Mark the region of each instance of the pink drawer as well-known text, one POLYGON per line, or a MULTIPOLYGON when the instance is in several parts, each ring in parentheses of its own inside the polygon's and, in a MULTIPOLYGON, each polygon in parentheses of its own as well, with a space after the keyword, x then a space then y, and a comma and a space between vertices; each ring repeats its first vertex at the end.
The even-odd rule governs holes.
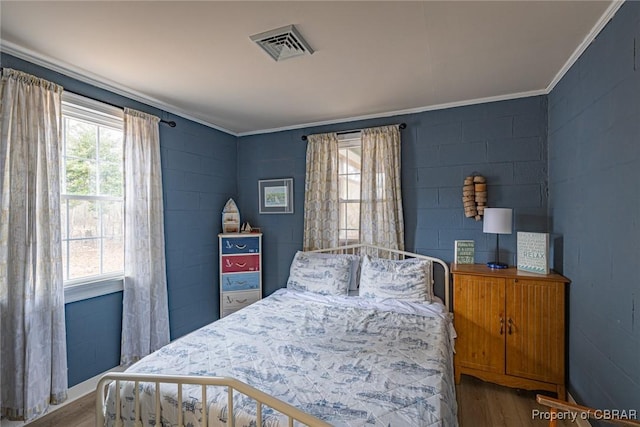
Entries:
POLYGON ((251 271, 260 271, 260 255, 256 254, 254 255, 242 255, 226 256, 222 256, 222 273, 242 272, 251 271))

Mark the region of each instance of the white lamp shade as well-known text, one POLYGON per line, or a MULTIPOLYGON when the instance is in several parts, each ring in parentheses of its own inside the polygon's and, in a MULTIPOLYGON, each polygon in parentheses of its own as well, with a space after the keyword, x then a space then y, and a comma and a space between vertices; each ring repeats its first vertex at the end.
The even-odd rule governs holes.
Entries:
POLYGON ((512 234, 512 208, 484 208, 483 225, 483 233, 506 234, 512 234))

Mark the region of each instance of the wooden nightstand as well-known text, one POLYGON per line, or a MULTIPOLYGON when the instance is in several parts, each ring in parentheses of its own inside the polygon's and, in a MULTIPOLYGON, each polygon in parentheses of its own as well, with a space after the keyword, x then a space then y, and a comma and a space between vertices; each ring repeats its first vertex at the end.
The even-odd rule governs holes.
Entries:
POLYGON ((452 264, 454 308, 454 324, 458 335, 455 347, 455 381, 459 384, 461 374, 466 374, 491 382, 507 386, 533 390, 546 390, 556 392, 560 399, 566 400, 565 377, 565 285, 570 281, 563 276, 555 273, 544 275, 522 272, 513 267, 501 270, 493 270, 483 265, 475 264, 470 265, 452 264))

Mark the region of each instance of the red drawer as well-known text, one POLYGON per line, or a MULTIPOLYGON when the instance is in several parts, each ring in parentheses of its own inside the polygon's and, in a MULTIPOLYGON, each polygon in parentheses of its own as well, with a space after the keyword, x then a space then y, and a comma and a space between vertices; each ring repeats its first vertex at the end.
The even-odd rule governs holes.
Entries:
POLYGON ((260 271, 260 259, 258 253, 254 255, 242 255, 226 256, 222 256, 222 272, 225 273, 239 272, 254 271, 260 271))

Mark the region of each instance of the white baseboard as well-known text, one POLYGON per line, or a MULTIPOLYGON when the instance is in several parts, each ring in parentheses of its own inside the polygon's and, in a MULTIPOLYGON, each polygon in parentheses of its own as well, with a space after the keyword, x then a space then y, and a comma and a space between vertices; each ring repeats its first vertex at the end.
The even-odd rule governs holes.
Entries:
MULTIPOLYGON (((43 416, 51 413, 79 399, 96 390, 99 379, 105 374, 111 372, 120 372, 125 371, 123 367, 118 366, 93 377, 68 389, 68 397, 64 402, 58 405, 51 405, 43 416)), ((22 427, 26 425, 24 421, 16 421, 2 420, 1 427, 22 427)), ((29 422, 35 421, 34 419, 29 422)))
MULTIPOLYGON (((581 419, 581 417, 577 417, 576 421, 576 425, 579 427, 592 427, 589 421, 587 420, 581 419)), ((573 404, 578 404, 571 394, 567 391, 568 401, 573 404)))

